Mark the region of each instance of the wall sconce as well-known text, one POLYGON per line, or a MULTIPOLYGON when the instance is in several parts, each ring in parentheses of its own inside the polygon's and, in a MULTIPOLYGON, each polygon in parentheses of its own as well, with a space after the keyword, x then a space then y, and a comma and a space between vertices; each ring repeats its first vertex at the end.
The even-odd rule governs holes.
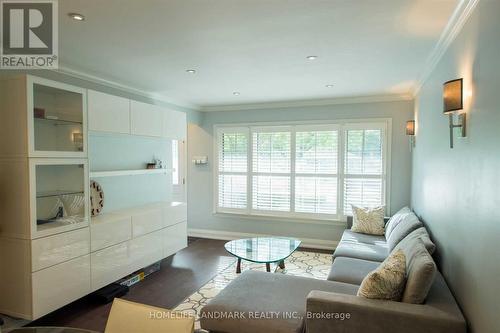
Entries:
POLYGON ((406 123, 406 134, 409 138, 410 144, 410 151, 413 149, 411 148, 415 146, 415 120, 408 120, 406 123))
POLYGON ((410 152, 414 146, 415 148, 415 120, 408 120, 406 123, 406 134, 410 140, 410 152))
POLYGON ((458 114, 458 124, 454 124, 453 119, 453 115, 455 112, 459 112, 463 110, 463 78, 460 79, 452 80, 444 83, 443 88, 443 110, 444 114, 448 114, 449 118, 450 142, 450 148, 453 148, 453 144, 454 128, 461 128, 460 136, 465 138, 466 134, 466 114, 462 112, 458 114))

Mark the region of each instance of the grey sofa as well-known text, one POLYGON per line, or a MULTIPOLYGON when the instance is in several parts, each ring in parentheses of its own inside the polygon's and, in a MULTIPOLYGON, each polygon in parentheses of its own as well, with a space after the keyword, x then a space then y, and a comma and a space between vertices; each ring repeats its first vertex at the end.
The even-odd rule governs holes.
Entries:
POLYGON ((237 333, 288 333, 297 332, 320 333, 402 332, 409 333, 466 333, 466 322, 441 274, 437 272, 424 304, 416 304, 368 299, 356 296, 357 291, 364 277, 378 266, 388 255, 391 249, 418 238, 424 243, 429 252, 433 252, 434 246, 421 223, 414 220, 398 226, 388 240, 383 236, 374 236, 350 232, 351 219, 348 219, 348 227, 333 255, 333 261, 327 281, 285 275, 251 271, 247 271, 233 281, 203 308, 201 314, 201 327, 211 332, 237 333))

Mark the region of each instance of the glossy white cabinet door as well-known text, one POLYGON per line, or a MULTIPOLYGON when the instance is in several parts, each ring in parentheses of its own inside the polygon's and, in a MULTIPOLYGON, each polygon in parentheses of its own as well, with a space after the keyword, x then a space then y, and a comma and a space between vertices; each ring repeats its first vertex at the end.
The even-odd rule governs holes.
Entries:
POLYGON ((37 271, 69 260, 90 253, 90 238, 89 227, 84 228, 59 234, 43 238, 36 239, 32 241, 32 271, 37 271))
POLYGON ((142 268, 162 259, 163 257, 163 252, 162 235, 160 231, 158 231, 136 238, 132 239, 130 242, 131 264, 131 270, 134 271, 138 269, 142 268))
POLYGON ((160 207, 155 207, 157 208, 142 209, 139 211, 133 213, 132 218, 132 237, 135 238, 140 236, 163 228, 162 211, 160 207))
POLYGON ((130 134, 130 100, 125 98, 115 96, 91 90, 88 90, 88 108, 89 130, 94 131, 99 131, 130 134))
POLYGON ((172 110, 164 109, 163 116, 163 136, 167 138, 182 140, 186 138, 187 126, 186 113, 172 110))
POLYGON ((163 253, 163 257, 167 257, 186 247, 187 247, 187 222, 182 222, 163 229, 162 230, 163 253))
POLYGON ((179 223, 187 220, 187 204, 184 202, 172 202, 165 205, 163 210, 164 216, 163 218, 165 227, 179 223))
POLYGON ((160 107, 153 105, 135 101, 131 101, 131 134, 138 135, 161 137, 163 128, 162 124, 163 122, 163 111, 160 107))
POLYGON ((130 264, 131 259, 129 249, 129 243, 127 240, 126 242, 109 247, 91 254, 91 284, 92 292, 120 279, 132 272, 130 264))
POLYGON ((131 217, 118 214, 109 213, 98 216, 92 218, 92 222, 90 226, 91 234, 91 251, 93 252, 125 241, 131 239, 132 230, 131 223, 131 217))
POLYGON ((33 319, 36 319, 69 303, 90 293, 90 255, 86 255, 39 271, 32 274, 33 312, 33 319))

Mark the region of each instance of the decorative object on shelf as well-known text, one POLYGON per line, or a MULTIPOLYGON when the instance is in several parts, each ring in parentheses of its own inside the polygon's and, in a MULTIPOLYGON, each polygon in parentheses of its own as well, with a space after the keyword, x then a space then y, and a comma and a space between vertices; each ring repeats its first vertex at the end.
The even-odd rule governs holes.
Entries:
POLYGON ((74 144, 78 151, 83 151, 83 133, 78 132, 74 132, 73 134, 72 132, 72 140, 74 144))
POLYGON ((453 148, 453 142, 454 134, 453 132, 455 128, 461 128, 460 137, 466 137, 466 115, 463 111, 463 79, 462 78, 458 79, 445 82, 443 86, 443 113, 449 116, 450 146, 450 148, 453 148), (454 124, 453 119, 454 113, 458 113, 458 124, 454 124))
POLYGON ((41 108, 39 108, 35 107, 34 110, 34 118, 38 118, 43 119, 45 118, 45 109, 41 108))
POLYGON ((95 216, 100 214, 103 208, 104 200, 104 194, 101 186, 98 182, 91 180, 90 183, 90 200, 91 212, 91 216, 95 216))
POLYGON ((406 130, 405 128, 406 134, 409 138, 410 148, 410 152, 415 145, 415 120, 408 120, 406 123, 406 130))
POLYGON ((204 165, 208 164, 208 156, 194 156, 192 162, 196 165, 204 165))
POLYGON ((153 158, 153 162, 149 163, 146 164, 146 168, 149 169, 163 169, 164 165, 162 160, 155 158, 153 158))
POLYGON ((47 219, 37 219, 37 225, 45 224, 48 223, 53 222, 59 219, 64 217, 64 210, 63 206, 58 206, 57 208, 57 212, 54 217, 47 219))

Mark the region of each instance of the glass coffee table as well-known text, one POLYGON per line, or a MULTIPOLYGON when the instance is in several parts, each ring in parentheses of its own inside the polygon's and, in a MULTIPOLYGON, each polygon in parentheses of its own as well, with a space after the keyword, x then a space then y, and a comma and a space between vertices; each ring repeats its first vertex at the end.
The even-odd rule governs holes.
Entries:
POLYGON ((274 263, 277 262, 279 267, 283 270, 285 267, 284 260, 288 257, 298 248, 302 241, 294 238, 280 237, 258 237, 256 238, 241 239, 230 241, 225 244, 225 249, 231 254, 238 258, 236 273, 241 273, 241 260, 244 260, 257 263, 266 263, 266 272, 270 272, 270 263, 274 263))

